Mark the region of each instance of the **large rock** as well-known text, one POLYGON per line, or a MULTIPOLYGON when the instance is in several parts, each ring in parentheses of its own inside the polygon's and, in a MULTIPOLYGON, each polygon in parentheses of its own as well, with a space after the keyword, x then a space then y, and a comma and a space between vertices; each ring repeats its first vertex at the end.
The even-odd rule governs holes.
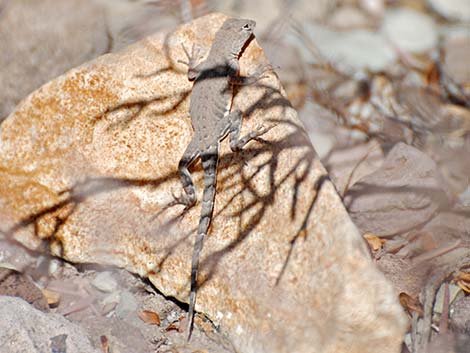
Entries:
MULTIPOLYGON (((186 77, 187 68, 177 61, 186 59, 182 44, 189 48, 195 43, 207 51, 225 17, 217 14, 201 18, 169 34, 156 34, 116 54, 105 55, 48 83, 25 100, 2 124, 0 134, 0 230, 34 250, 45 246, 53 253, 74 262, 92 262, 120 266, 149 278, 162 293, 187 302, 191 253, 201 205, 185 211, 180 206, 166 207, 182 189, 177 173, 178 162, 192 135, 188 109, 191 84, 186 77)), ((277 125, 263 138, 269 142, 250 142, 239 155, 231 153, 227 141, 222 142, 214 218, 203 252, 197 310, 204 313, 229 337, 239 352, 398 352, 404 330, 404 317, 390 286, 370 261, 367 249, 345 210, 333 186, 325 177, 325 173, 294 110, 290 106, 275 75, 271 74, 256 85, 240 88, 233 103, 246 112, 243 134, 260 125, 277 125)), ((262 51, 253 40, 241 57, 242 72, 250 72, 267 62, 262 51)), ((202 188, 202 174, 199 162, 192 170, 199 193, 202 188)))
POLYGON ((60 315, 56 314, 46 314, 34 308, 22 299, 6 296, 0 296, 0 343, 0 352, 11 353, 38 352, 48 352, 87 353, 98 353, 102 351, 93 347, 84 330, 69 321, 60 315))
POLYGON ((362 178, 350 188, 345 197, 345 203, 356 224, 363 233, 373 233, 379 236, 389 236, 406 232, 425 223, 430 220, 441 206, 445 206, 449 202, 445 182, 434 161, 424 153, 415 148, 403 143, 397 143, 391 150, 380 168, 374 172, 362 178))

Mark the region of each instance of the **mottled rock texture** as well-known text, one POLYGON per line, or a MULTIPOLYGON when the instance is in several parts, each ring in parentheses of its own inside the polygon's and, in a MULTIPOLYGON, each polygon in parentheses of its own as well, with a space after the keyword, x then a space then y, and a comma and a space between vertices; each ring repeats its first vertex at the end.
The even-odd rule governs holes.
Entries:
POLYGON ((433 217, 440 206, 448 203, 447 191, 444 181, 434 161, 421 151, 404 143, 397 143, 390 152, 381 167, 374 172, 363 177, 348 190, 345 197, 345 202, 353 219, 361 231, 375 234, 379 236, 388 236, 405 232, 427 222, 433 217))
POLYGON ((102 350, 93 347, 85 331, 75 324, 70 322, 62 316, 58 314, 44 313, 36 309, 22 299, 6 296, 0 296, 0 343, 0 352, 11 353, 38 352, 56 352, 79 353, 98 353, 102 350))
MULTIPOLYGON (((178 162, 191 138, 192 130, 188 110, 191 85, 186 76, 187 67, 177 61, 186 59, 182 44, 189 48, 195 43, 206 53, 225 17, 215 14, 201 18, 170 33, 151 36, 119 53, 106 55, 75 69, 45 85, 20 104, 2 124, 0 134, 0 230, 31 248, 44 248, 73 262, 90 262, 120 266, 147 278, 164 294, 187 302, 192 246, 199 218, 200 204, 189 210, 166 206, 183 190, 177 174, 178 162)), ((261 141, 250 142, 240 154, 232 154, 226 141, 222 142, 214 218, 202 255, 197 310, 206 314, 233 343, 240 352, 398 352, 405 327, 404 317, 390 286, 372 264, 365 244, 346 212, 313 149, 275 74, 271 73, 255 85, 239 88, 233 103, 245 112, 242 135, 261 125, 276 125, 261 141)), ((246 75, 267 61, 260 47, 253 40, 241 56, 241 69, 246 75)), ((192 169, 199 198, 202 187, 202 167, 197 163, 192 169)))

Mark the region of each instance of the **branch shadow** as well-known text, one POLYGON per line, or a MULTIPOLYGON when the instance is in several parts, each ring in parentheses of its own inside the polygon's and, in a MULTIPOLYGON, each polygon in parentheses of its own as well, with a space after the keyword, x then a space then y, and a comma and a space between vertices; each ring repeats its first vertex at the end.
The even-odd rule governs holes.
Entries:
MULTIPOLYGON (((275 141, 268 141, 261 138, 256 139, 258 143, 250 143, 239 153, 230 152, 220 156, 219 168, 225 168, 231 171, 217 181, 229 190, 240 187, 237 183, 229 183, 234 175, 241 176, 242 189, 237 192, 214 214, 213 218, 219 217, 230 208, 234 209, 237 197, 249 197, 253 199, 230 216, 239 220, 240 224, 237 236, 223 248, 208 255, 200 264, 200 268, 209 270, 204 277, 200 276, 199 288, 205 285, 214 275, 222 259, 229 253, 237 249, 261 223, 270 207, 275 203, 280 187, 294 177, 294 190, 292 196, 289 215, 292 220, 298 217, 302 220, 300 227, 289 242, 289 249, 276 283, 277 285, 287 270, 294 246, 303 235, 316 203, 318 192, 328 177, 322 175, 313 186, 316 195, 308 202, 308 207, 301 216, 299 204, 303 199, 299 189, 308 179, 309 174, 317 157, 306 132, 301 124, 283 118, 287 113, 287 109, 294 109, 280 90, 259 81, 252 86, 263 89, 262 96, 245 109, 242 114, 247 117, 244 121, 259 112, 265 112, 275 108, 281 108, 280 118, 265 120, 278 129, 283 129, 282 138, 275 141), (298 159, 289 164, 288 169, 282 172, 282 177, 278 176, 281 153, 294 150, 298 159), (268 191, 260 192, 254 179, 267 169, 268 191), (265 162, 257 166, 254 173, 247 173, 245 166, 258 156, 268 154, 265 162), (244 217, 248 219, 241 224, 244 217)), ((66 256, 63 252, 64 245, 58 235, 72 214, 76 211, 79 204, 100 194, 130 187, 152 185, 156 187, 167 181, 178 179, 178 174, 176 170, 157 179, 135 179, 108 177, 91 177, 58 193, 58 202, 43 208, 22 219, 5 233, 10 237, 20 229, 34 225, 34 236, 44 241, 49 250, 52 242, 58 242, 62 250, 61 257, 66 256), (41 223, 44 217, 53 217, 52 226, 44 233, 41 223)), ((191 90, 184 90, 177 92, 122 102, 90 118, 92 125, 106 115, 122 111, 131 113, 118 122, 111 122, 107 129, 126 127, 134 120, 149 114, 152 105, 176 98, 175 102, 163 109, 151 109, 151 114, 160 117, 172 112, 188 99, 191 90)), ((163 250, 163 257, 146 275, 160 272, 166 262, 175 252, 182 243, 186 242, 197 229, 196 225, 163 250)), ((164 50, 170 64, 166 67, 151 73, 137 73, 133 78, 146 80, 171 71, 180 72, 171 58, 168 41, 166 36, 164 50)), ((203 79, 215 79, 227 74, 226 67, 215 68, 203 76, 203 79)), ((184 209, 164 221, 164 226, 175 224, 185 213, 184 209)), ((198 167, 200 172, 201 165, 192 166, 192 172, 198 167)), ((164 212, 168 207, 163 207, 160 212, 164 212)))
POLYGON ((5 231, 4 234, 8 240, 14 240, 14 234, 18 231, 31 225, 34 225, 34 236, 43 241, 43 250, 50 250, 51 243, 56 242, 60 247, 60 258, 66 255, 63 251, 64 247, 61 239, 57 236, 62 227, 66 224, 68 219, 76 210, 79 204, 92 197, 119 189, 135 186, 144 186, 151 185, 155 187, 169 180, 177 177, 177 173, 175 172, 157 179, 132 179, 108 177, 91 177, 57 193, 57 195, 61 200, 49 206, 43 208, 22 219, 17 223, 5 231), (45 228, 41 222, 48 218, 50 227, 45 228))

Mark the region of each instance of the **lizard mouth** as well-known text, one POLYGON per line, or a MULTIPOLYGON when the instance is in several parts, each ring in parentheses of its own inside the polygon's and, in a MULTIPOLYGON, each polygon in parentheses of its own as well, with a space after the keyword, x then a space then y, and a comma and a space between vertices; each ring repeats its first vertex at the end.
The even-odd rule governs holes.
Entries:
POLYGON ((240 58, 245 50, 249 45, 252 41, 253 39, 254 41, 255 35, 252 33, 251 33, 248 38, 245 42, 238 56, 238 58, 240 58))

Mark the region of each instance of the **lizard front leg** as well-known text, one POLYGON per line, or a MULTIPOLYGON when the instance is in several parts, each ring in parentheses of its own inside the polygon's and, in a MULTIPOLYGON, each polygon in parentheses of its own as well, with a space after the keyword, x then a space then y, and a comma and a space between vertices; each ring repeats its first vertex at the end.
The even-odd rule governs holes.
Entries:
POLYGON ((231 150, 235 152, 240 150, 250 141, 264 134, 273 128, 273 126, 267 127, 259 126, 256 130, 249 133, 240 139, 239 137, 241 129, 242 119, 242 112, 238 109, 234 109, 230 114, 228 118, 230 122, 229 136, 230 140, 230 146, 231 150))
POLYGON ((265 75, 266 72, 272 71, 275 69, 269 64, 260 67, 255 70, 255 72, 247 76, 235 75, 231 75, 229 79, 230 84, 240 86, 244 86, 251 85, 264 78, 268 76, 265 75))
POLYGON ((200 55, 201 49, 195 44, 193 44, 190 55, 188 51, 184 45, 183 43, 182 45, 183 49, 188 59, 188 61, 178 60, 179 63, 182 63, 188 66, 188 79, 191 81, 195 80, 201 71, 200 64, 200 62, 202 58, 201 53, 200 55))

